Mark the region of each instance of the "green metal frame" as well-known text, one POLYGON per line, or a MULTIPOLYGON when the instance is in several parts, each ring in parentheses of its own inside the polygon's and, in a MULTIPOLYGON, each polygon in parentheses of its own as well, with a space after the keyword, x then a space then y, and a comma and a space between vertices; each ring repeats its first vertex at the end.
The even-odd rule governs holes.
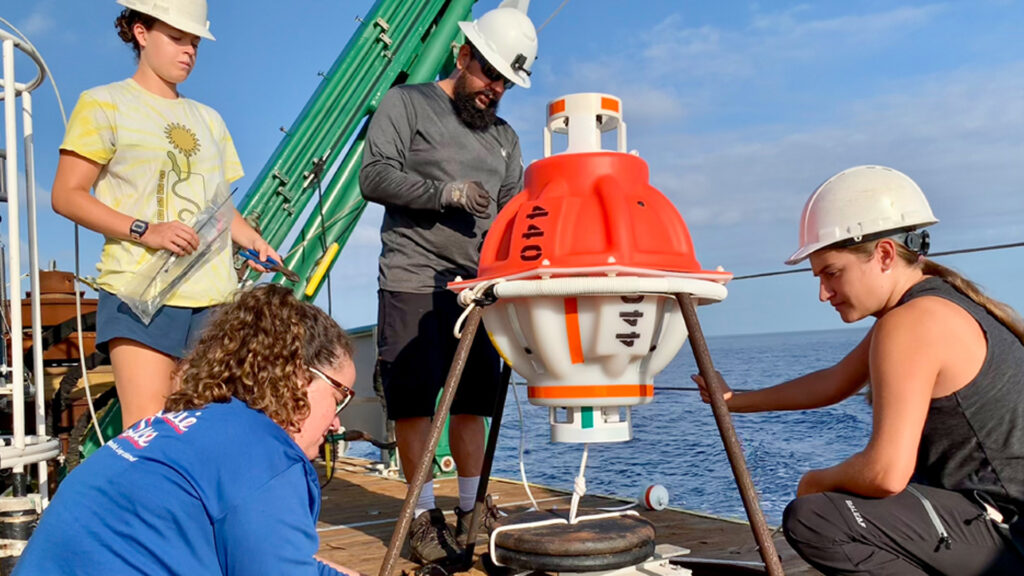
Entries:
MULTIPOLYGON (((244 216, 257 223, 264 238, 278 250, 295 227, 317 190, 322 188, 321 205, 314 208, 289 250, 284 253, 285 265, 304 279, 309 279, 332 242, 344 246, 366 205, 359 192, 358 179, 367 119, 377 107, 383 94, 394 84, 431 81, 442 71, 450 68, 460 32, 456 23, 470 18, 474 0, 378 0, 327 73, 243 199, 240 209, 244 216)), ((278 274, 272 281, 293 287, 298 298, 315 299, 322 282, 307 296, 305 282, 291 283, 278 274)), ((333 261, 326 266, 329 274, 333 261)))

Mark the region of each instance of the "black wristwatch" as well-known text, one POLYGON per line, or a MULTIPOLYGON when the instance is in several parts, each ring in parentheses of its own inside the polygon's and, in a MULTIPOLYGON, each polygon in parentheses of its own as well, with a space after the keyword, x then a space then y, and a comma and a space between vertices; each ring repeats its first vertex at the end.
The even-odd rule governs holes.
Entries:
POLYGON ((142 220, 136 219, 131 223, 130 230, 130 235, 133 241, 139 241, 145 234, 148 231, 149 223, 142 220))

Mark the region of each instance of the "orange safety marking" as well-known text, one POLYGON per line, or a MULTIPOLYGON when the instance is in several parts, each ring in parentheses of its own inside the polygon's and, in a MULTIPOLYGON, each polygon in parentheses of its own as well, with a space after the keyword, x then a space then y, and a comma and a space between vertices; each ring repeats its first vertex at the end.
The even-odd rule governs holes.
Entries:
POLYGON ((584 363, 584 357, 582 347, 578 311, 578 302, 576 298, 564 298, 565 316, 568 344, 572 364, 580 364, 584 363))
POLYGON ((548 115, 551 116, 565 111, 566 103, 564 99, 550 103, 548 115))
POLYGON ((528 398, 555 399, 590 398, 652 397, 654 392, 654 385, 632 384, 619 384, 613 385, 567 386, 528 386, 528 398))
POLYGON ((620 105, 618 101, 611 98, 601 97, 601 107, 602 109, 611 111, 616 113, 620 113, 620 105))

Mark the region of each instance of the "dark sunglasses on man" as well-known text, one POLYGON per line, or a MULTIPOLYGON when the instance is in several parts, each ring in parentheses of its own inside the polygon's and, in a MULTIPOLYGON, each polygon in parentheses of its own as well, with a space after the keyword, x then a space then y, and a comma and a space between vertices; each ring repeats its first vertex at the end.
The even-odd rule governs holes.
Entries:
POLYGON ((513 81, 508 79, 486 60, 476 47, 469 43, 469 45, 473 59, 477 61, 480 66, 482 74, 491 82, 502 81, 505 90, 509 90, 515 85, 513 81))
POLYGON ((343 398, 341 401, 336 402, 335 416, 339 415, 355 395, 355 393, 352 389, 317 369, 313 368, 309 368, 310 371, 321 378, 342 394, 343 398))

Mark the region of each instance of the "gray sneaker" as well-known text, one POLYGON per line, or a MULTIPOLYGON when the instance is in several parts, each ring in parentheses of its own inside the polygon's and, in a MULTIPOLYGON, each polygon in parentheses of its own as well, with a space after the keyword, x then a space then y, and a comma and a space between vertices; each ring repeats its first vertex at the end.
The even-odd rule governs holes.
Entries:
POLYGON ((448 564, 460 561, 462 556, 463 550, 457 543, 445 521, 443 513, 440 509, 434 508, 422 513, 412 521, 409 534, 409 547, 412 561, 422 564, 448 564))
MULTIPOLYGON (((492 531, 497 520, 503 515, 493 503, 491 495, 489 493, 486 497, 483 510, 483 518, 478 521, 482 523, 478 526, 478 534, 488 534, 492 531)), ((456 521, 455 539, 459 546, 465 548, 467 545, 467 540, 472 514, 472 510, 464 511, 457 505, 455 509, 456 521)))

